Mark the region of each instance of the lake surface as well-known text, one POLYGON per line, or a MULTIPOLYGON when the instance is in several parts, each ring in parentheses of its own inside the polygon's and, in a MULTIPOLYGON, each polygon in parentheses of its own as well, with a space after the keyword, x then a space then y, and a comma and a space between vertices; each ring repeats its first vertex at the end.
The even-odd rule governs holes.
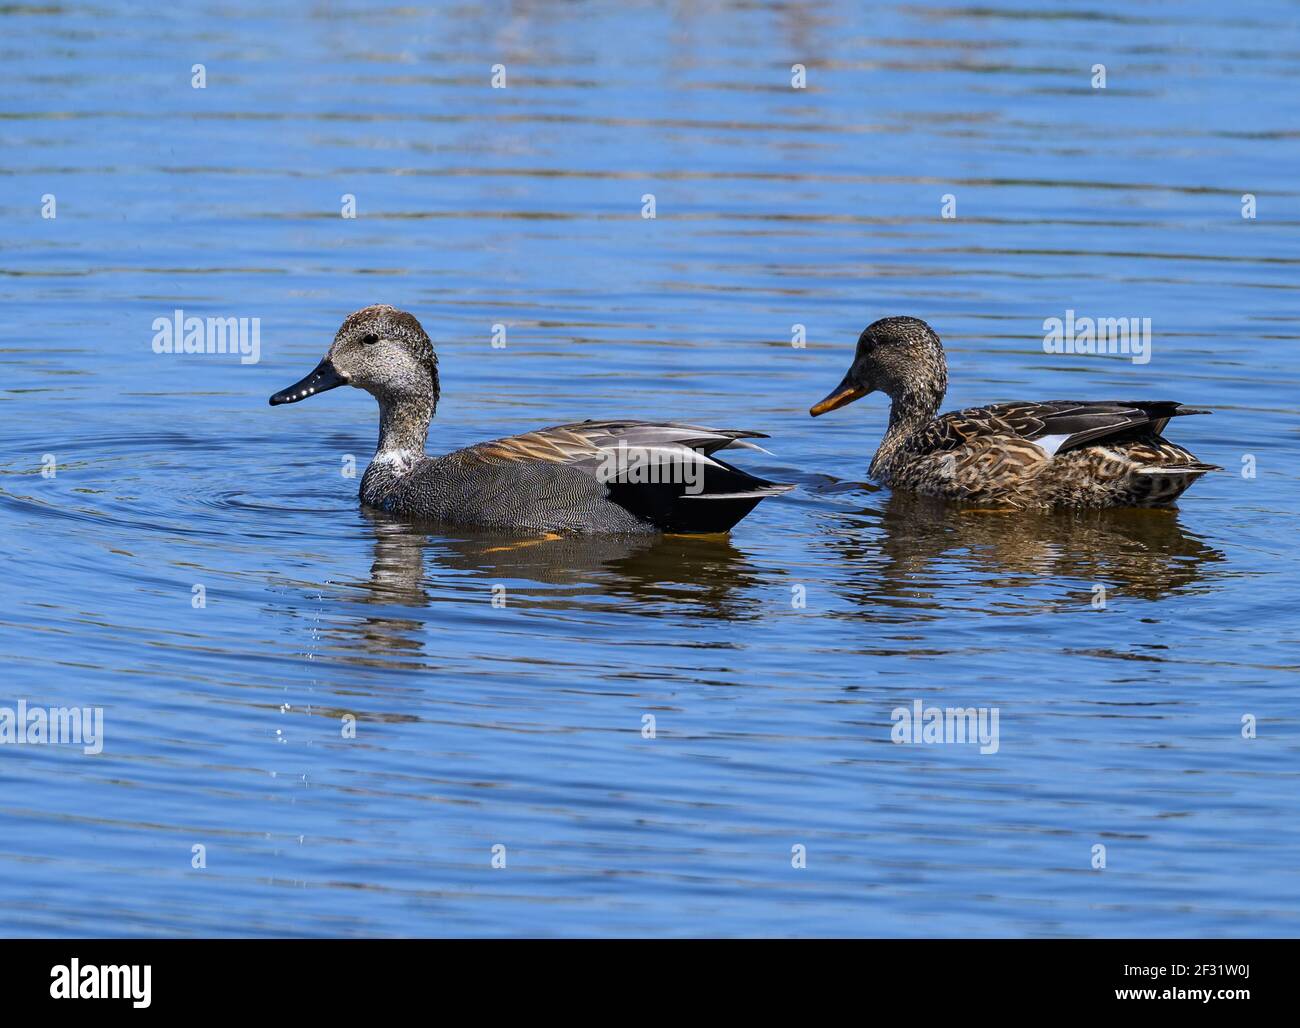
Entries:
POLYGON ((1300 932, 1300 653, 1297 413, 1300 406, 1300 12, 1291 3, 862 5, 843 0, 806 9, 779 3, 365 6, 13 5, 0 8, 0 356, 3 705, 102 707, 103 753, 68 745, 0 745, 0 931, 8 935, 1294 935, 1300 932), (272 410, 266 398, 314 367, 347 312, 380 301, 415 312, 440 352, 443 390, 431 451, 588 416, 669 419, 768 431, 771 454, 740 452, 737 464, 798 490, 762 504, 727 537, 530 541, 421 530, 359 510, 355 492, 377 435, 374 402, 355 389, 272 410), (814 422, 806 411, 840 379, 862 326, 892 313, 926 318, 947 343, 951 408, 1008 399, 1169 397, 1216 412, 1172 424, 1169 436, 1225 470, 1193 486, 1178 510, 1019 516, 921 504, 864 482, 887 412, 879 395, 814 422), (260 359, 153 353, 153 321, 186 315, 260 318, 260 359), (1043 352, 1043 320, 1077 316, 1151 318, 1151 359, 1043 352), (999 745, 892 743, 892 711, 915 704, 996 709, 999 745))

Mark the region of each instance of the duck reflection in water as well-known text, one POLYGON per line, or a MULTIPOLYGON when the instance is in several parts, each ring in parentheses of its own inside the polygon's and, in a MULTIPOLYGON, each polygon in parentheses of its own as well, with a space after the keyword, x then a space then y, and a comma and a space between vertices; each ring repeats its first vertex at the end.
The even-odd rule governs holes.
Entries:
POLYGON ((420 651, 423 623, 437 617, 439 603, 490 602, 492 585, 509 585, 508 606, 593 611, 608 597, 636 601, 622 608, 648 616, 699 617, 726 620, 758 618, 763 610, 760 573, 725 535, 599 536, 526 537, 462 531, 449 536, 446 529, 415 525, 378 512, 362 511, 374 534, 370 580, 357 583, 362 591, 361 602, 390 609, 366 617, 362 628, 366 647, 374 652, 420 651), (544 588, 518 585, 521 580, 544 588))
POLYGON ((1174 509, 1127 509, 1055 513, 1009 512, 963 507, 932 498, 881 492, 878 505, 845 516, 827 544, 837 550, 838 564, 846 569, 840 588, 865 608, 933 606, 941 610, 945 590, 983 588, 1000 594, 988 613, 1027 613, 1058 606, 1074 608, 1091 602, 1096 584, 1118 594, 1154 599, 1207 582, 1213 566, 1225 559, 1224 554, 1183 528, 1174 509), (1058 583, 1053 596, 1042 592, 1043 585, 1058 583))

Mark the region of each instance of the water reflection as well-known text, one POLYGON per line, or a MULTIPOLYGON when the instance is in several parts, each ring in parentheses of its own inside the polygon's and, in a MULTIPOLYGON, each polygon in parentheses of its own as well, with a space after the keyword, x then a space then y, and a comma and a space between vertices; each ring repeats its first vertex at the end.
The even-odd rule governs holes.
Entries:
POLYGON ((508 583, 511 606, 557 606, 588 610, 607 605, 609 599, 636 601, 629 609, 648 616, 672 613, 726 620, 753 619, 761 613, 760 603, 753 596, 760 582, 759 572, 726 535, 653 537, 603 536, 539 538, 465 532, 449 535, 372 512, 362 512, 373 533, 373 557, 368 580, 356 583, 363 603, 384 609, 362 619, 362 645, 375 652, 421 651, 420 634, 426 610, 445 600, 463 601, 467 587, 487 595, 491 584, 508 583), (519 586, 520 581, 545 586, 540 589, 519 586))
POLYGON ((922 497, 891 495, 878 504, 846 516, 826 542, 842 565, 859 569, 860 589, 847 585, 851 598, 867 609, 881 606, 941 607, 941 593, 958 585, 967 591, 973 585, 1001 592, 998 602, 989 605, 989 613, 1026 613, 1060 605, 1073 607, 1091 603, 1094 585, 1101 584, 1115 594, 1154 600, 1205 581, 1212 566, 1224 560, 1224 554, 1181 526, 1177 510, 1147 509, 1042 513, 987 511, 957 506, 922 497), (1062 587, 1045 599, 1040 587, 1054 581, 1062 587), (1032 600, 1024 592, 1040 586, 1032 600))
POLYGON ((399 522, 382 520, 366 515, 374 533, 373 556, 369 580, 355 582, 361 593, 360 602, 383 609, 363 618, 356 626, 362 647, 370 653, 418 658, 423 651, 421 635, 422 619, 416 613, 428 605, 429 597, 425 584, 423 565, 424 538, 399 522))

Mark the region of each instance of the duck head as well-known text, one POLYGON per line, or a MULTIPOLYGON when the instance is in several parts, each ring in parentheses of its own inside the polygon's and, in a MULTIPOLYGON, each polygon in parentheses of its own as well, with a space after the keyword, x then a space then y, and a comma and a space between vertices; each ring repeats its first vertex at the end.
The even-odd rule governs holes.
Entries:
POLYGON ((344 320, 324 358, 307 376, 270 397, 270 405, 293 403, 342 385, 351 385, 366 390, 378 399, 382 408, 402 406, 427 407, 430 418, 439 394, 437 360, 430 340, 415 316, 388 305, 372 305, 354 312, 344 320))
POLYGON ((854 361, 838 386, 810 409, 810 414, 815 417, 839 408, 876 391, 885 392, 895 403, 895 414, 901 407, 930 417, 936 412, 946 391, 947 379, 946 359, 938 336, 925 321, 911 317, 902 316, 880 319, 864 329, 858 340, 854 361))

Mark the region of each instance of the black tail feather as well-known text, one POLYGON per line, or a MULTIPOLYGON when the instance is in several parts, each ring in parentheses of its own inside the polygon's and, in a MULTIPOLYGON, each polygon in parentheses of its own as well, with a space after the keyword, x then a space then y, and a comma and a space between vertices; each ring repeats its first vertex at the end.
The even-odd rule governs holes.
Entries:
POLYGON ((702 481, 697 480, 693 485, 683 481, 670 481, 683 476, 667 474, 660 476, 671 480, 655 483, 616 481, 609 483, 611 500, 665 532, 688 533, 726 532, 747 515, 765 498, 786 492, 793 487, 774 483, 749 474, 714 457, 714 464, 696 464, 693 471, 702 473, 702 481))

